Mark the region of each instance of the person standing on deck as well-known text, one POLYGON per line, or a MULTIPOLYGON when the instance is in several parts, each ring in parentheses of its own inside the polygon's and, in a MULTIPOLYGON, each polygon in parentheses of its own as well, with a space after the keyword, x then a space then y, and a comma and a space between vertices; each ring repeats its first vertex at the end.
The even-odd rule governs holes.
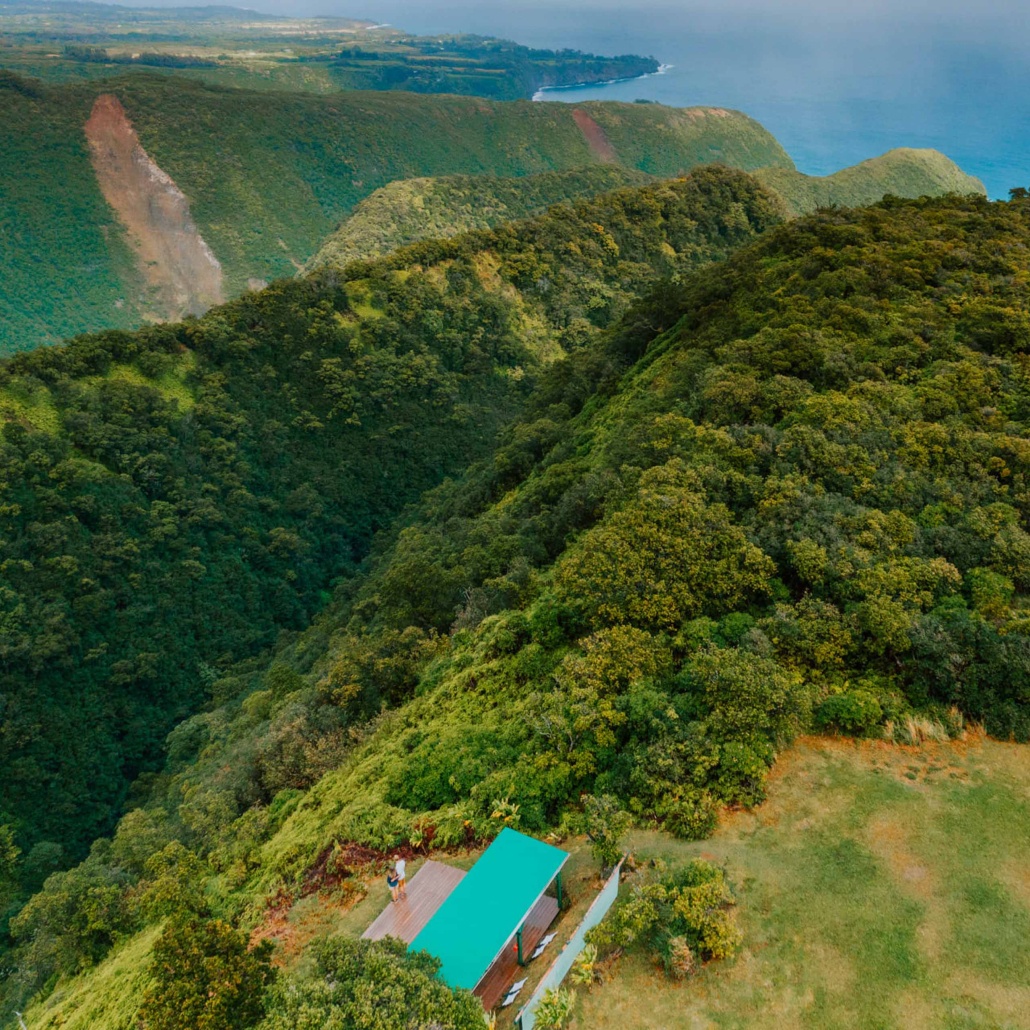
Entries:
POLYGON ((396 868, 392 865, 387 872, 387 884, 391 893, 391 902, 398 902, 398 891, 400 880, 396 868))
POLYGON ((396 874, 398 878, 399 891, 401 899, 406 899, 406 860, 399 855, 394 857, 396 874))

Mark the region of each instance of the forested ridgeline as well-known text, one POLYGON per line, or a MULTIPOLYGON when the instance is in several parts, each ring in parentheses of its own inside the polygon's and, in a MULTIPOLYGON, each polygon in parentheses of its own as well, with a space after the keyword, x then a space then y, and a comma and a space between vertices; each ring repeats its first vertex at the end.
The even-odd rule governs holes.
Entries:
MULTIPOLYGON (((356 204, 378 188, 398 179, 452 174, 518 176, 606 163, 668 177, 713 160, 746 170, 792 163, 778 143, 758 124, 740 113, 627 104, 563 105, 491 102, 486 99, 354 91, 327 95, 226 89, 158 74, 134 73, 101 82, 48 85, 0 70, 0 121, 6 129, 0 164, 4 195, 0 210, 0 281, 0 354, 28 349, 85 331, 136 326, 146 318, 165 317, 146 287, 155 266, 137 261, 122 226, 100 190, 84 131, 98 96, 114 96, 121 105, 144 151, 183 193, 197 231, 220 264, 226 298, 297 271, 356 204), (595 127, 592 143, 578 121, 595 127), (598 137, 608 141, 601 157, 595 151, 598 137)), ((159 237, 166 228, 158 217, 150 230, 159 237)), ((110 142, 105 139, 97 152, 103 161, 110 142)), ((126 192, 117 178, 108 188, 126 192)), ((142 203, 140 217, 153 209, 142 203)))
POLYGON ((1 366, 0 620, 2 816, 15 827, 23 882, 34 888, 50 870, 82 856, 92 839, 112 828, 133 779, 157 766, 170 727, 225 689, 217 685, 229 668, 308 623, 333 578, 349 575, 366 555, 374 534, 426 489, 490 451, 496 430, 513 415, 544 364, 589 343, 652 282, 727 254, 777 222, 778 204, 743 173, 705 169, 688 179, 616 192, 521 223, 440 243, 426 243, 377 262, 281 282, 192 321, 130 333, 111 332, 16 357, 1 366))
POLYGON ((963 172, 961 168, 939 151, 926 149, 898 148, 827 176, 810 176, 793 169, 767 168, 757 174, 761 182, 783 198, 793 216, 808 214, 822 207, 841 206, 854 207, 877 203, 886 195, 917 199, 923 196, 942 196, 950 193, 986 195, 986 189, 978 179, 963 172))
POLYGON ((310 267, 376 258, 402 246, 428 239, 440 239, 537 215, 553 205, 628 186, 645 184, 654 180, 645 173, 608 165, 515 177, 485 175, 406 179, 387 184, 362 201, 334 232, 330 234, 309 263, 310 267))
MULTIPOLYGON (((604 342, 551 365, 493 456, 425 497, 416 515, 375 548, 367 573, 348 581, 310 630, 279 648, 272 663, 234 669, 215 689, 233 701, 182 723, 169 738, 169 765, 148 798, 78 869, 53 877, 15 920, 14 992, 87 966, 163 912, 203 908, 249 929, 272 900, 280 908, 349 847, 448 846, 489 837, 505 824, 539 832, 561 823, 585 792, 610 795, 637 818, 690 838, 710 832, 719 806, 755 804, 779 749, 805 727, 906 741, 953 734, 969 719, 1005 740, 1030 738, 1030 625, 1023 614, 1030 585, 1030 368, 1030 206, 954 197, 821 213, 778 227, 727 261, 663 287, 629 310, 604 342)), ((327 1019, 332 1004, 319 969, 307 986, 289 981, 269 997, 268 1027, 285 1026, 299 998, 327 1019)), ((155 938, 150 929, 130 945, 137 965, 155 938)), ((138 1002, 122 994, 118 1003, 130 1019, 138 1002)))
MULTIPOLYGON (((313 266, 377 257, 392 249, 424 239, 440 238, 529 216, 555 203, 649 180, 645 174, 611 165, 519 177, 473 176, 449 176, 404 180, 388 184, 365 199, 327 240, 309 264, 313 266)), ((886 195, 914 198, 949 194, 985 194, 984 186, 939 152, 899 149, 825 177, 813 177, 783 166, 761 169, 753 174, 772 192, 777 194, 793 216, 809 213, 820 207, 856 207, 878 202, 886 195)))

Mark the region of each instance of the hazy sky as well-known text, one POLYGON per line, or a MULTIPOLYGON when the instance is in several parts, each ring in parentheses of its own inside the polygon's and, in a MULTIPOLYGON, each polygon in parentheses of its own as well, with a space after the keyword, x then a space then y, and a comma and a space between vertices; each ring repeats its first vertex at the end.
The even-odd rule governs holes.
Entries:
MULTIPOLYGON (((252 0, 231 5, 288 16, 332 15, 380 20, 404 15, 422 20, 431 17, 446 23, 472 12, 488 10, 499 18, 522 9, 530 9, 537 13, 550 9, 572 10, 587 15, 593 12, 669 9, 720 12, 729 17, 758 13, 787 20, 816 18, 854 23, 886 19, 891 21, 956 20, 966 24, 1003 21, 1022 22, 1026 17, 1026 0, 988 0, 973 4, 966 0, 644 0, 636 3, 631 0, 342 0, 252 0)), ((154 7, 190 6, 182 0, 129 0, 127 6, 154 7)))
MULTIPOLYGON (((1030 0, 787 0, 235 0, 211 0, 268 13, 290 16, 329 15, 369 19, 417 32, 466 31, 505 35, 536 45, 577 45, 576 39, 597 39, 603 22, 632 28, 639 19, 654 23, 671 14, 682 26, 684 19, 694 15, 708 32, 719 26, 730 32, 756 22, 774 31, 829 38, 846 48, 849 32, 859 40, 903 41, 917 53, 927 32, 937 39, 950 37, 968 43, 991 43, 1003 38, 1030 46, 1030 0)), ((167 7, 189 5, 191 0, 121 0, 128 6, 167 7)))

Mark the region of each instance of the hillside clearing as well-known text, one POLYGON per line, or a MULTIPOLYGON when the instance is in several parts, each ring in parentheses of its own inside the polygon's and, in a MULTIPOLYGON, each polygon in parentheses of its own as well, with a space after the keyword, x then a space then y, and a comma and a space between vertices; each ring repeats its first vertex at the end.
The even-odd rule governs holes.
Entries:
POLYGON ((581 997, 576 1027, 617 1025, 627 1030, 717 1027, 1010 1028, 1030 1026, 1030 883, 1026 856, 1030 838, 1030 748, 972 736, 968 741, 917 748, 807 738, 781 758, 771 778, 768 801, 753 811, 730 814, 712 839, 687 845, 657 833, 637 833, 631 843, 638 860, 661 858, 672 863, 699 856, 725 865, 738 891, 738 916, 746 947, 733 963, 710 966, 699 979, 677 986, 637 956, 623 960, 612 981, 581 997))

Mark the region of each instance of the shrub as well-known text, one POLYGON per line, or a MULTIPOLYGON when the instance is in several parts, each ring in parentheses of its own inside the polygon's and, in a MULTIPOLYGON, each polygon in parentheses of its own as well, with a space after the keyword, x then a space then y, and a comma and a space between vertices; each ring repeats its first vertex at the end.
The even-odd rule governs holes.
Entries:
POLYGON ((436 977, 440 962, 425 952, 408 952, 403 942, 390 939, 374 942, 339 936, 322 939, 314 948, 316 967, 311 976, 281 980, 269 997, 269 1013, 261 1030, 325 1030, 330 1027, 342 1030, 398 1030, 402 1028, 434 1028, 438 1030, 483 1030, 485 1023, 481 1003, 467 990, 452 991, 436 977))
POLYGON ((208 871, 201 860, 178 841, 173 841, 147 859, 144 870, 144 879, 138 890, 137 901, 141 912, 149 918, 158 919, 167 916, 197 916, 208 914, 204 890, 205 876, 208 871))
POLYGON ((741 935, 728 910, 735 902, 722 870, 708 862, 696 860, 676 872, 636 884, 627 898, 616 906, 606 919, 588 933, 588 942, 609 953, 636 946, 642 947, 658 958, 673 977, 687 975, 698 959, 722 959, 734 955, 741 943, 741 935))
POLYGON ((545 991, 535 1011, 536 1025, 543 1030, 564 1030, 570 1025, 575 998, 573 993, 566 989, 558 988, 545 991))
POLYGON ((588 943, 575 961, 569 975, 570 982, 579 986, 592 986, 598 978, 597 962, 598 958, 598 950, 596 944, 588 943))
POLYGON ((676 936, 670 938, 668 942, 668 948, 665 960, 665 967, 668 974, 675 979, 684 979, 693 975, 697 969, 697 962, 695 954, 684 936, 676 936))
POLYGON ((937 742, 947 742, 950 738, 948 727, 933 718, 911 715, 897 722, 890 720, 884 726, 883 734, 886 739, 895 743, 918 745, 928 741, 937 742))
POLYGON ((270 963, 271 942, 265 941, 249 951, 246 936, 222 920, 193 920, 172 922, 155 944, 151 969, 152 982, 144 997, 140 1013, 142 1030, 243 1030, 256 1024, 264 1016, 266 991, 275 975, 270 963))
POLYGON ((591 842, 591 852, 600 865, 603 873, 613 868, 619 861, 622 856, 621 842, 629 824, 629 816, 621 807, 617 799, 611 795, 585 795, 584 800, 584 830, 591 842))
POLYGON ((709 837, 715 830, 718 818, 718 804, 710 792, 701 790, 691 792, 681 799, 674 802, 664 809, 664 827, 671 833, 684 840, 700 840, 709 837))
POLYGON ((814 718, 816 727, 823 730, 832 730, 852 736, 864 736, 880 724, 883 718, 883 710, 877 698, 870 692, 860 689, 830 696, 821 703, 815 711, 814 718))

